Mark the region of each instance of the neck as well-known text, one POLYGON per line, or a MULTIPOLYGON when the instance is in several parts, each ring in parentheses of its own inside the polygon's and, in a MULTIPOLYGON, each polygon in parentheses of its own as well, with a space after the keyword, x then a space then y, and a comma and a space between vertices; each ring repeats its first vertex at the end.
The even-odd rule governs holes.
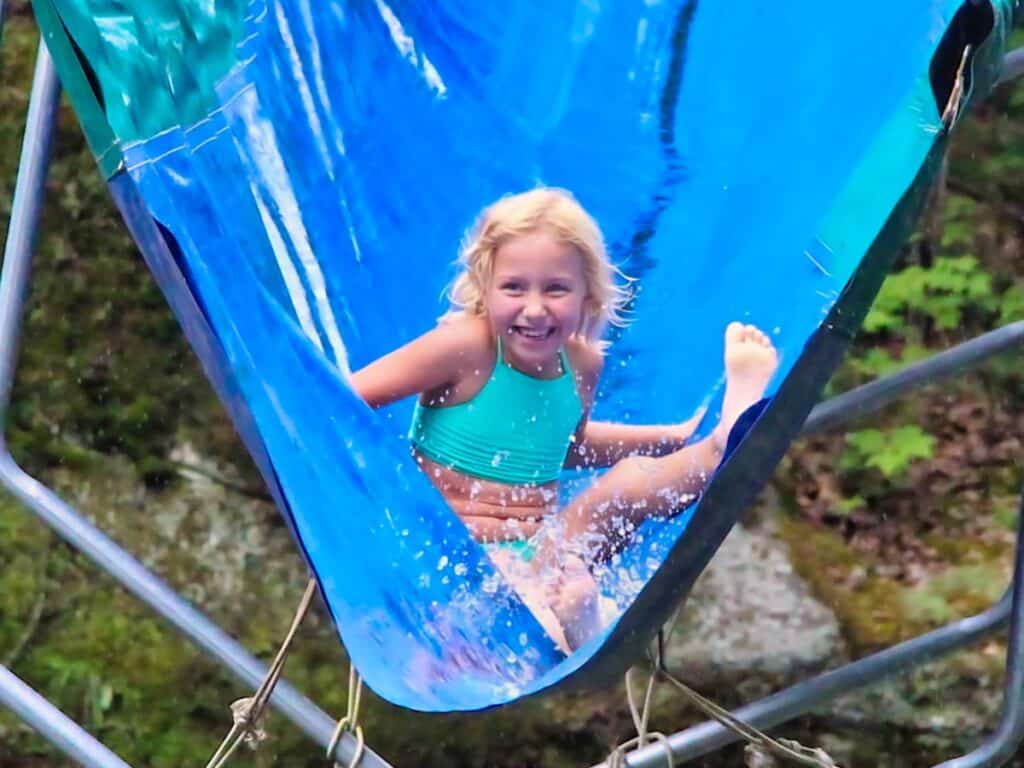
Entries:
POLYGON ((560 355, 556 354, 551 358, 540 363, 524 364, 515 360, 508 348, 499 341, 498 346, 498 353, 500 357, 500 362, 522 374, 539 379, 554 379, 559 377, 564 373, 560 355))

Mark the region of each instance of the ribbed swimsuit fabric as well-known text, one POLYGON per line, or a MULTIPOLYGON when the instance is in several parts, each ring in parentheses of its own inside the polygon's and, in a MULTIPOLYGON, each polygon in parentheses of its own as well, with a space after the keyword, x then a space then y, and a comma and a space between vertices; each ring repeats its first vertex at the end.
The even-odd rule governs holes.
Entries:
POLYGON ((564 348, 559 351, 562 373, 555 379, 539 379, 516 370, 504 361, 503 348, 499 338, 495 368, 484 386, 471 400, 452 406, 428 406, 417 403, 408 437, 418 452, 435 462, 470 476, 516 485, 548 483, 558 479, 574 434, 582 415, 582 406, 564 348))

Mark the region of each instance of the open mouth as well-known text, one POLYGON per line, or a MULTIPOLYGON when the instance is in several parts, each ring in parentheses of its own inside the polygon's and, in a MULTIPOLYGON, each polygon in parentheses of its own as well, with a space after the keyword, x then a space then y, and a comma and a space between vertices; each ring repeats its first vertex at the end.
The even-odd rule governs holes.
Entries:
POLYGON ((510 330, 514 334, 522 337, 531 341, 542 341, 554 336, 556 329, 553 327, 540 329, 536 329, 520 326, 512 326, 510 330))

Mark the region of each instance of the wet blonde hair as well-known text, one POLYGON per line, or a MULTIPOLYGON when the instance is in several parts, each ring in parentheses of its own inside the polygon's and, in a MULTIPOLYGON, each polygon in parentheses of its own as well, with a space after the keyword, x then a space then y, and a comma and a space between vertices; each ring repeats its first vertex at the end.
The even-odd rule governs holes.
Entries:
POLYGON ((444 318, 462 314, 485 315, 484 299, 498 249, 512 238, 544 230, 561 243, 572 245, 582 257, 586 299, 579 333, 589 342, 598 342, 608 324, 620 327, 626 325, 625 310, 631 297, 630 280, 610 262, 602 234, 597 224, 568 190, 550 187, 539 187, 528 191, 503 197, 485 209, 479 216, 463 244, 458 261, 460 271, 450 287, 448 297, 453 307, 444 318), (621 286, 616 280, 617 276, 623 281, 621 286))

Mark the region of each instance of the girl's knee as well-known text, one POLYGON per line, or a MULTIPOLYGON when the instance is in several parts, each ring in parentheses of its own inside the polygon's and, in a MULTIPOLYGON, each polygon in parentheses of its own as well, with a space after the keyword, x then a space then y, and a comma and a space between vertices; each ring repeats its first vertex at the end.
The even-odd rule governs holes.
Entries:
POLYGON ((602 478, 609 495, 618 511, 632 511, 634 505, 656 493, 661 483, 659 468, 660 459, 646 456, 630 456, 616 463, 602 478), (629 508, 624 510, 623 505, 629 508))
POLYGON ((659 462, 659 458, 637 455, 624 458, 617 463, 608 471, 607 476, 624 478, 652 477, 656 472, 659 462))

